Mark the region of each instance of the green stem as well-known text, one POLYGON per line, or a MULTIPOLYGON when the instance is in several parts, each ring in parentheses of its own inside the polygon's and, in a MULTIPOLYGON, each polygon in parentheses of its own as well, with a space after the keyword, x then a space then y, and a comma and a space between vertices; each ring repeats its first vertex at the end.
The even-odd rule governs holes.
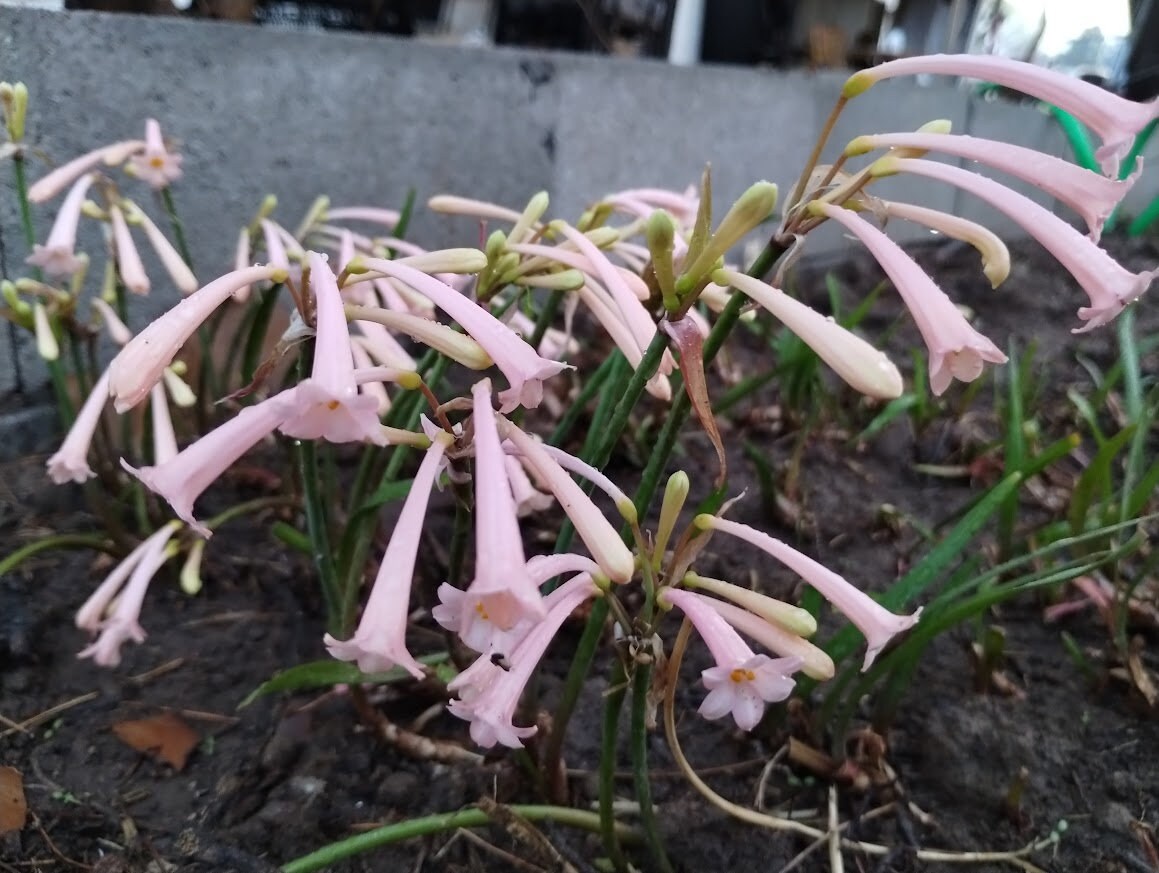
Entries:
POLYGON ((303 491, 303 503, 308 533, 312 546, 312 556, 318 572, 327 611, 327 624, 331 633, 340 633, 340 610, 342 599, 338 587, 329 539, 326 508, 319 486, 320 482, 317 455, 317 446, 311 440, 298 440, 295 447, 303 491))
POLYGON ((207 528, 214 530, 236 518, 252 512, 257 512, 265 509, 296 504, 296 500, 287 496, 258 498, 234 505, 215 516, 205 522, 207 528))
POLYGON ((0 561, 0 577, 10 572, 25 560, 43 551, 60 548, 90 548, 116 555, 116 551, 112 543, 101 534, 60 534, 41 538, 18 549, 0 561))
MULTIPOLYGON (((465 828, 480 828, 493 823, 492 818, 481 809, 466 809, 453 812, 436 814, 392 824, 339 841, 281 866, 282 873, 311 873, 329 868, 340 861, 358 854, 408 839, 465 828)), ((598 833, 600 827, 598 816, 587 811, 558 806, 536 805, 511 805, 503 808, 529 821, 548 821, 598 833)), ((619 828, 622 836, 629 836, 632 832, 626 828, 619 828)))
POLYGON ((649 694, 651 685, 652 669, 650 665, 639 664, 633 678, 633 694, 631 716, 631 741, 632 765, 636 797, 640 808, 641 823, 657 869, 662 873, 672 873, 673 868, 666 854, 659 828, 652 796, 648 765, 647 713, 650 705, 649 694))
POLYGON ((554 714, 553 727, 547 740, 544 755, 545 771, 551 779, 558 770, 562 755, 562 748, 566 733, 566 728, 574 711, 600 641, 609 610, 608 601, 602 597, 593 601, 587 622, 571 662, 565 682, 561 700, 554 714))
POLYGON ((166 187, 161 190, 161 198, 172 229, 178 250, 187 266, 193 269, 193 262, 185 234, 183 223, 178 216, 170 188, 166 187))
POLYGON ((617 659, 613 668, 610 683, 610 689, 605 698, 604 715, 602 727, 600 760, 599 765, 599 815, 600 831, 605 849, 615 869, 621 873, 629 869, 618 840, 615 826, 614 807, 619 719, 626 693, 627 679, 622 663, 617 659))
POLYGON ((555 290, 550 295, 538 317, 534 330, 527 343, 533 348, 537 350, 564 298, 566 292, 559 290, 555 290))
MULTIPOLYGON (((28 190, 24 160, 22 154, 16 154, 12 162, 15 186, 21 219, 21 223, 28 251, 31 252, 36 240, 36 236, 31 211, 31 206, 28 196, 28 190)), ((40 269, 36 268, 31 271, 34 278, 39 281, 42 277, 40 269)))

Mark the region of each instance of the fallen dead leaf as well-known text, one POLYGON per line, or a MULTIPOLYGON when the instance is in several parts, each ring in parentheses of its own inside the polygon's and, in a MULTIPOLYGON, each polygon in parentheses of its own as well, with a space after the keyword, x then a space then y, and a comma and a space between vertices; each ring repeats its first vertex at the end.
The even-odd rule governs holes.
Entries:
POLYGON ((199 734, 175 713, 163 713, 150 718, 118 722, 112 726, 113 733, 127 745, 137 751, 151 755, 179 771, 184 769, 189 755, 201 740, 199 734))
POLYGON ((23 829, 27 821, 28 808, 23 786, 23 778, 21 773, 12 767, 0 767, 0 836, 23 829))
POLYGON ((1151 674, 1143 664, 1142 657, 1144 642, 1142 637, 1136 636, 1131 640, 1130 649, 1127 660, 1127 666, 1132 683, 1142 695, 1151 709, 1155 709, 1159 701, 1159 690, 1151 674))

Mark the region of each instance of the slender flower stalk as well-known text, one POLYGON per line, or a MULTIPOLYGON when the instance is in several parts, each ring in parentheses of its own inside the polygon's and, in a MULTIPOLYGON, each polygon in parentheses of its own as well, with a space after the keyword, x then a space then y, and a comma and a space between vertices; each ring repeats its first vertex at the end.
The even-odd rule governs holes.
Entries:
POLYGON ((564 621, 584 601, 598 594, 598 589, 585 573, 559 589, 544 619, 536 624, 508 656, 509 670, 496 665, 486 653, 476 663, 480 667, 468 676, 474 665, 454 680, 449 687, 461 695, 459 699, 452 700, 448 707, 451 713, 470 722, 470 734, 475 743, 485 748, 499 744, 513 748, 522 748, 523 740, 535 734, 537 727, 518 727, 514 725, 515 711, 528 680, 564 621))
POLYGON ((904 172, 945 182, 980 197, 1019 224, 1048 251, 1079 283, 1090 299, 1090 307, 1079 308, 1078 315, 1086 324, 1072 332, 1081 333, 1110 322, 1129 304, 1141 296, 1159 273, 1159 269, 1132 273, 1071 225, 1034 201, 1002 185, 976 173, 936 162, 922 160, 884 158, 875 164, 878 173, 904 172))
POLYGON ((139 295, 149 294, 150 283, 139 254, 130 232, 124 215, 118 204, 114 204, 109 207, 109 216, 113 231, 113 239, 118 271, 125 286, 133 293, 139 295))
POLYGON ((1128 153, 1137 134, 1151 121, 1159 116, 1159 99, 1144 103, 1137 103, 1117 96, 1098 86, 1075 77, 1032 64, 991 55, 938 54, 897 59, 856 73, 847 80, 843 90, 843 97, 854 98, 881 80, 898 76, 928 74, 976 78, 1016 90, 1063 109, 1093 129, 1104 140, 1096 155, 1106 176, 1116 176, 1120 160, 1128 153))
POLYGON ((34 203, 42 203, 51 199, 67 188, 79 177, 103 162, 107 165, 112 166, 121 164, 131 156, 145 148, 144 140, 128 140, 105 146, 85 154, 59 167, 40 179, 28 188, 28 199, 34 203))
POLYGON ((796 683, 789 676, 802 666, 800 657, 771 659, 767 656, 755 654, 728 622, 714 610, 707 597, 694 592, 666 587, 657 598, 664 607, 678 607, 695 627, 714 658, 715 666, 702 671, 702 680, 709 692, 698 710, 706 719, 716 720, 730 713, 741 730, 750 731, 756 727, 763 715, 767 704, 787 699, 796 683))
POLYGON ((111 393, 117 412, 122 413, 135 406, 145 397, 164 369, 201 323, 239 288, 264 280, 285 281, 285 271, 275 266, 256 266, 229 273, 207 284, 152 322, 132 339, 114 359, 109 368, 111 393))
POLYGON ((615 530, 591 500, 564 469, 550 456, 542 445, 505 419, 501 419, 501 431, 504 437, 513 443, 541 483, 551 490, 603 572, 614 582, 623 583, 630 579, 636 569, 632 552, 625 546, 615 530))
POLYGON ((901 396, 904 386, 900 372, 885 354, 841 325, 778 289, 738 271, 724 269, 713 274, 714 283, 734 287, 748 296, 770 312, 812 349, 849 385, 866 396, 882 399, 892 399, 901 396))
POLYGON ((508 380, 510 387, 500 393, 501 411, 509 412, 520 406, 534 409, 542 401, 543 381, 567 369, 567 365, 541 357, 535 350, 489 312, 441 281, 405 264, 381 259, 366 258, 361 261, 366 267, 402 281, 427 297, 452 318, 483 348, 508 380))
POLYGON ((340 641, 327 633, 324 642, 331 655, 338 660, 355 661, 364 673, 381 672, 397 665, 416 678, 423 678, 423 667, 407 650, 405 638, 411 588, 422 529, 430 494, 452 438, 444 432, 434 430, 431 443, 416 474, 383 557, 367 604, 356 632, 349 640, 340 641))
POLYGON ((76 236, 83 203, 94 178, 93 174, 84 174, 73 184, 61 206, 47 240, 43 245, 34 245, 32 254, 26 259, 26 263, 43 268, 48 276, 71 276, 86 263, 75 255, 76 236))
POLYGON ((696 517, 694 524, 701 530, 711 530, 736 537, 764 551, 799 575, 854 624, 866 638, 868 646, 862 669, 867 670, 882 649, 898 634, 917 624, 922 609, 910 615, 900 616, 890 612, 842 577, 779 540, 747 525, 705 514, 696 517))
MULTIPOLYGON (((98 624, 100 632, 98 639, 78 654, 78 658, 91 658, 100 666, 117 667, 121 660, 121 646, 128 641, 140 643, 145 640, 146 634, 139 622, 141 608, 150 583, 159 569, 177 550, 168 548, 170 538, 181 526, 179 522, 170 522, 149 537, 134 555, 138 555, 128 580, 120 591, 115 606, 98 624)), ((113 592, 102 585, 77 616, 78 626, 87 627, 93 620, 90 616, 102 617, 113 592), (103 604, 96 602, 99 594, 104 600, 103 604), (86 625, 80 624, 84 613, 86 625)))
POLYGON ((981 255, 984 275, 990 280, 992 288, 996 288, 1006 280, 1010 271, 1010 253, 1004 242, 994 233, 980 224, 945 212, 911 204, 894 201, 880 201, 880 212, 886 218, 896 218, 920 224, 954 239, 966 242, 975 248, 981 255))
POLYGON ((1056 198, 1081 215, 1088 227, 1090 239, 1095 242, 1099 241, 1103 225, 1131 188, 1141 171, 1141 166, 1126 180, 1111 179, 1059 157, 1014 144, 962 135, 916 132, 859 136, 846 147, 846 155, 862 154, 877 149, 911 149, 937 152, 977 162, 1025 181, 1056 198))
POLYGON ((814 200, 809 207, 842 225, 862 242, 882 267, 904 300, 928 348, 930 389, 936 394, 941 395, 955 378, 968 383, 981 375, 985 362, 1003 363, 1008 359, 994 343, 971 327, 961 312, 924 271, 894 242, 881 231, 850 210, 814 200))

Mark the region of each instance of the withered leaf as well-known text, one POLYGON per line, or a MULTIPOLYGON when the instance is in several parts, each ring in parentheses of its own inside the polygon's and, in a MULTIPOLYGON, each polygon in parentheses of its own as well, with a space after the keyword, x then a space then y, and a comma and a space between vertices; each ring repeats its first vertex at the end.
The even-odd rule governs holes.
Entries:
POLYGON ((172 713, 164 713, 146 719, 122 721, 113 725, 112 729, 117 738, 136 751, 151 755, 179 771, 184 769, 189 755, 201 740, 197 732, 178 716, 172 713))
POLYGON ((11 767, 0 767, 0 836, 22 829, 26 825, 28 811, 21 772, 11 767))

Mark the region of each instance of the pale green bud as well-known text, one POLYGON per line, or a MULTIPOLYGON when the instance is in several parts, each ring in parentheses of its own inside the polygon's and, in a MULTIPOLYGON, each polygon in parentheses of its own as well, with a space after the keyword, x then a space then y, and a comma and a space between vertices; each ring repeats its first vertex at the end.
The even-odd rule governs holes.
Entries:
POLYGON ((179 576, 180 586, 183 592, 190 596, 198 594, 202 590, 201 565, 202 559, 207 540, 198 537, 192 544, 179 576))

